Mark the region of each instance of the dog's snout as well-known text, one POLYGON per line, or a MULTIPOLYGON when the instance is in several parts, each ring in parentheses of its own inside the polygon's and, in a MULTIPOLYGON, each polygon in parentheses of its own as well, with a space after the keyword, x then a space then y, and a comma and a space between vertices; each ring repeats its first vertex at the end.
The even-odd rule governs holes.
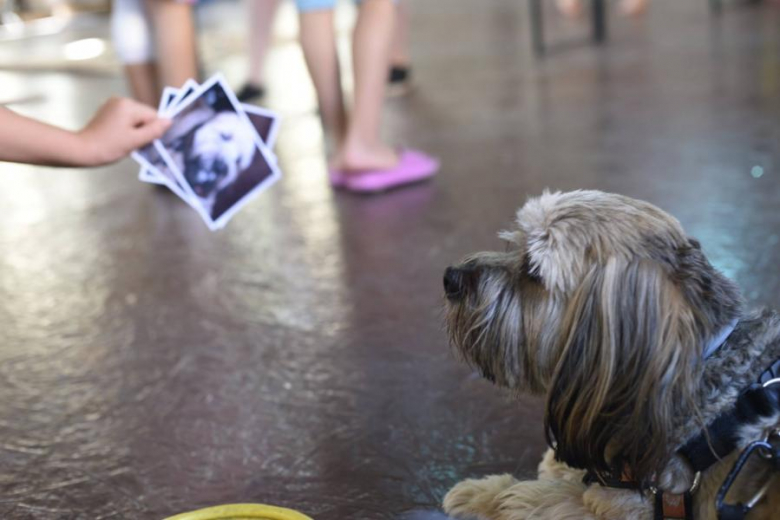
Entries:
POLYGON ((448 267, 445 271, 443 280, 445 293, 448 299, 455 300, 461 297, 463 290, 463 273, 461 269, 450 267, 448 267))

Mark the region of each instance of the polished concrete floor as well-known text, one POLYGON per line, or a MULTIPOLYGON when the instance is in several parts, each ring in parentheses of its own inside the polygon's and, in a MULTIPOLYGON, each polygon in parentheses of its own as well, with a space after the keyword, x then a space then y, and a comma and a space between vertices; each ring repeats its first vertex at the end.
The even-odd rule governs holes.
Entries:
MULTIPOLYGON (((436 181, 373 198, 333 192, 326 183, 322 138, 299 50, 289 35, 294 18, 286 7, 269 65, 272 74, 268 104, 286 117, 278 149, 285 178, 248 207, 222 232, 211 234, 190 209, 165 193, 137 182, 132 161, 95 171, 61 171, 1 164, 4 187, 0 196, 0 519, 152 519, 219 503, 262 502, 295 508, 321 520, 381 520, 430 517, 448 488, 461 478, 504 472, 531 476, 544 447, 539 400, 512 400, 454 360, 442 331, 440 281, 444 267, 468 252, 501 246, 495 236, 527 197, 549 189, 596 188, 646 199, 676 214, 721 269, 737 280, 753 304, 775 304, 780 286, 780 9, 730 7, 719 20, 709 14, 706 1, 656 0, 644 21, 612 20, 609 45, 560 48, 541 63, 530 55, 525 1, 427 0, 413 3, 412 36, 416 89, 409 97, 388 102, 387 133, 394 141, 423 148, 443 158, 443 169, 436 181)), ((125 88, 114 71, 88 72, 0 69, 0 99, 33 97, 13 109, 73 127, 83 122, 105 96, 125 88)), ((236 85, 242 80, 244 55, 232 47, 208 54, 207 69, 222 69, 236 85)), ((586 27, 550 18, 549 39, 568 43, 586 33, 586 27)))

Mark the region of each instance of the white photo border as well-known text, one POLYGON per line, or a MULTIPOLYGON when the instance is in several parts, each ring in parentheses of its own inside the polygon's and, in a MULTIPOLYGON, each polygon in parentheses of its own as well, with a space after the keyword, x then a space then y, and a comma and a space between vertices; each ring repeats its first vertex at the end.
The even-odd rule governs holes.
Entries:
MULTIPOLYGON (((140 181, 160 185, 166 185, 164 178, 157 168, 153 167, 150 168, 142 164, 138 177, 140 181)), ((179 93, 180 89, 165 86, 158 107, 158 114, 162 114, 166 107, 170 105, 179 93)))

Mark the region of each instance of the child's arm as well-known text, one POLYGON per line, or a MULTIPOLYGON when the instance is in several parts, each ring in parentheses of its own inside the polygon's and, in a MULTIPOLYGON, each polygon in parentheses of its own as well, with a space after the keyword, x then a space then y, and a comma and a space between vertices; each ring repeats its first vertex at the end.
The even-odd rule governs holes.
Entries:
POLYGON ((137 148, 143 146, 162 135, 170 124, 170 120, 160 119, 154 109, 126 98, 112 98, 102 106, 84 129, 75 132, 66 130, 24 117, 0 106, 0 160, 54 166, 95 166, 112 163, 124 157, 137 148))

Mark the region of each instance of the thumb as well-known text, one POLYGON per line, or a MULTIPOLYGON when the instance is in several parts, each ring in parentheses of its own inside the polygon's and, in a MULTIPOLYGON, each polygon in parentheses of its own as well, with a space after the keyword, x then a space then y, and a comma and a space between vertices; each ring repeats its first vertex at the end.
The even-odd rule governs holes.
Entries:
POLYGON ((133 147, 136 148, 143 146, 156 139, 158 139, 164 135, 172 123, 170 119, 158 118, 134 129, 133 136, 135 143, 133 147))

